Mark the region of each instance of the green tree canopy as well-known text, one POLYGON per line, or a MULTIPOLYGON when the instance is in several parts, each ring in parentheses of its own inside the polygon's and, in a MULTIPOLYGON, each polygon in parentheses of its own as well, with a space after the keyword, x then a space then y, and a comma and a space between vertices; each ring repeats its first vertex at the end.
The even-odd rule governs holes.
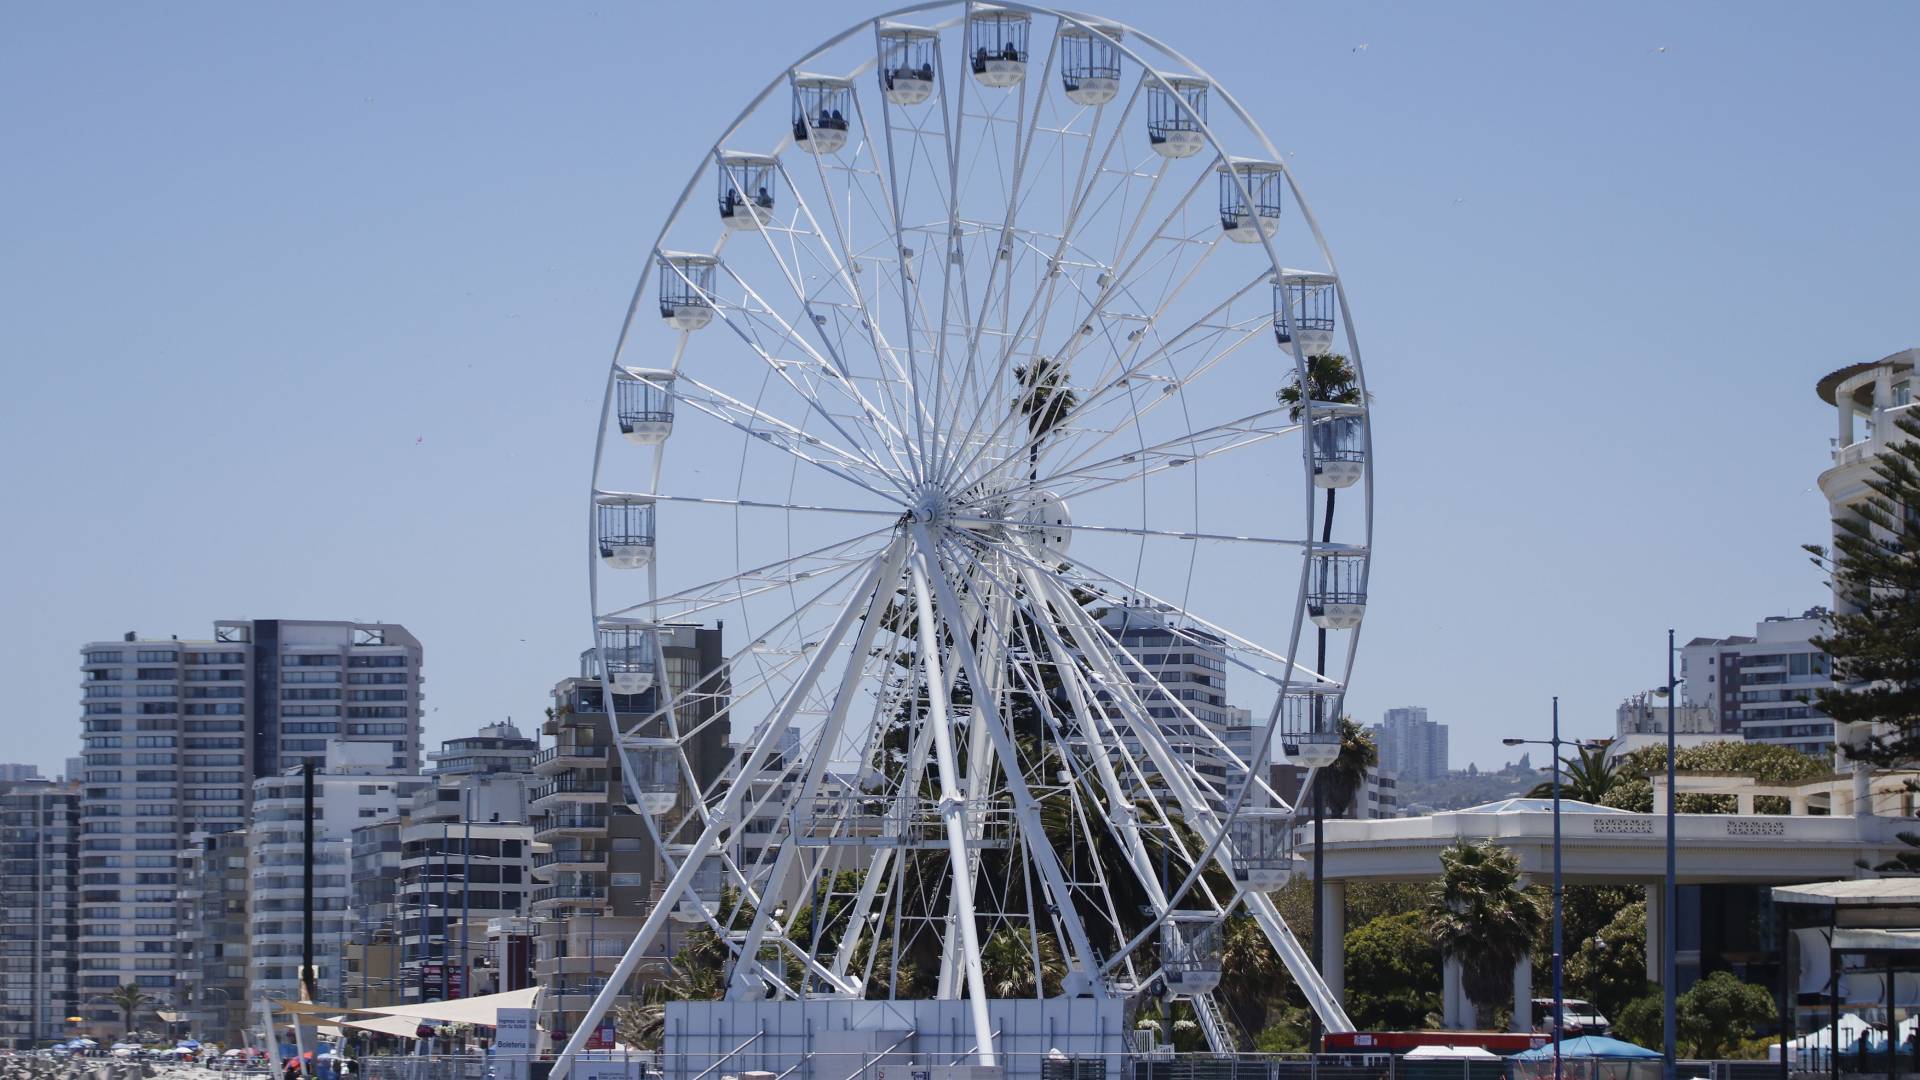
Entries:
POLYGON ((1763 988, 1745 983, 1727 971, 1716 971, 1698 982, 1677 1000, 1677 1035, 1687 1048, 1688 1056, 1710 1059, 1726 1057, 1743 1042, 1753 1037, 1757 1027, 1766 1023, 1777 1014, 1772 994, 1763 988))
MULTIPOLYGON (((1680 750, 1675 762, 1676 772, 1744 774, 1768 783, 1796 783, 1831 774, 1830 764, 1786 747, 1726 739, 1680 750)), ((1622 755, 1616 762, 1619 777, 1600 804, 1645 813, 1653 811, 1653 789, 1650 777, 1656 773, 1664 775, 1666 764, 1665 746, 1650 746, 1622 755)), ((1683 813, 1735 813, 1736 801, 1733 795, 1681 794, 1676 808, 1683 813)), ((1775 796, 1763 796, 1756 800, 1757 813, 1786 813, 1785 799, 1775 796)))
POLYGON ((1570 955, 1566 965, 1566 981, 1573 995, 1591 1001, 1605 1016, 1614 1017, 1630 1002, 1646 993, 1648 985, 1645 975, 1647 958, 1645 945, 1646 903, 1637 901, 1620 908, 1615 916, 1592 936, 1568 939, 1570 955))
POLYGON ((1349 1015, 1362 1030, 1414 1030, 1430 1027, 1429 1017, 1441 1009, 1441 953, 1431 931, 1430 915, 1417 908, 1372 919, 1347 934, 1345 944, 1346 1004, 1349 1015))

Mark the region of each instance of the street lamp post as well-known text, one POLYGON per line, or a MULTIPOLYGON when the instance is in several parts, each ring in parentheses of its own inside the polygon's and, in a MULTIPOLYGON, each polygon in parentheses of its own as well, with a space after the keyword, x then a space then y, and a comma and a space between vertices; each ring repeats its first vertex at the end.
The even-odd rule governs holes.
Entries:
POLYGON ((1553 1002, 1552 1031, 1555 1080, 1562 1079, 1561 1047, 1564 1035, 1563 877, 1561 815, 1561 747, 1568 745, 1583 747, 1593 745, 1589 740, 1563 740, 1560 735, 1558 696, 1552 698, 1552 724, 1550 740, 1502 739, 1506 746, 1543 745, 1550 747, 1553 833, 1552 848, 1552 974, 1553 1002))
POLYGON ((1670 627, 1667 633, 1667 684, 1655 694, 1666 699, 1666 733, 1667 739, 1665 823, 1666 829, 1665 856, 1666 860, 1661 927, 1663 1014, 1663 1080, 1677 1080, 1677 958, 1676 937, 1677 915, 1676 788, 1677 730, 1676 719, 1677 687, 1682 680, 1675 678, 1675 631, 1670 627))

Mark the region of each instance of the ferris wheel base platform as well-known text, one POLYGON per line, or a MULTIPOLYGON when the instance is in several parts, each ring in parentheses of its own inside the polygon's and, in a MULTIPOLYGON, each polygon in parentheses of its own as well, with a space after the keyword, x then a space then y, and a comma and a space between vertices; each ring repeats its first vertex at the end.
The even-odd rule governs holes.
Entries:
POLYGON ((990 999, 987 1008, 994 1032, 995 1066, 978 1066, 968 1000, 683 1001, 667 1003, 661 1065, 665 1080, 690 1080, 755 1072, 852 1080, 1039 1080, 1048 1055, 1107 1060, 1106 1076, 1118 1078, 1130 1047, 1120 998, 990 999))

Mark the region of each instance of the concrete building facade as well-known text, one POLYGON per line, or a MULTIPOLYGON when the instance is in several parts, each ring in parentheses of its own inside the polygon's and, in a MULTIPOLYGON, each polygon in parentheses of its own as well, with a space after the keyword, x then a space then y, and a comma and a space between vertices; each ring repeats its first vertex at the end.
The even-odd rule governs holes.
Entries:
POLYGON ((79 862, 79 784, 24 778, 0 782, 0 919, 0 1046, 24 1050, 64 1036, 71 1030, 65 1019, 79 1006, 78 964, 79 862))
MULTIPOLYGON (((1815 756, 1831 755, 1833 744, 1833 724, 1812 701, 1814 693, 1832 685, 1829 659, 1811 640, 1826 630, 1826 610, 1815 607, 1799 616, 1771 617, 1756 625, 1754 634, 1721 638, 1695 637, 1682 648, 1680 674, 1686 679, 1682 692, 1686 706, 1707 711, 1715 732, 1758 742, 1788 746, 1815 756)), ((1665 711, 1654 709, 1663 723, 1665 711)))
MULTIPOLYGON (((555 685, 552 710, 543 731, 554 743, 541 751, 534 766, 544 781, 532 806, 534 840, 547 848, 536 856, 535 874, 541 882, 532 895, 535 977, 545 988, 540 1023, 559 1040, 572 1030, 656 900, 662 869, 654 829, 671 844, 700 797, 682 777, 674 809, 650 820, 630 808, 604 686, 593 651, 582 654, 580 673, 555 685)), ((673 697, 679 730, 699 732, 683 740, 699 788, 711 788, 732 759, 728 724, 721 720, 730 698, 722 629, 678 624, 661 628, 665 683, 633 695, 615 695, 612 704, 629 737, 657 738, 665 734, 663 719, 644 723, 662 707, 661 690, 673 697)), ((673 947, 670 934, 658 944, 659 956, 636 975, 633 987, 656 976, 673 947)))

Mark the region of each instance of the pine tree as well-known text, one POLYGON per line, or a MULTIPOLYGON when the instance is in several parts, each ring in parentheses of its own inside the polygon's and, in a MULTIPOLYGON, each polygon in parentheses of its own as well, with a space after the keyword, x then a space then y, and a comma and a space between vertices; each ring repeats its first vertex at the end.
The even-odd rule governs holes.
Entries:
POLYGON ((1867 486, 1872 493, 1836 517, 1833 549, 1808 544, 1814 562, 1829 574, 1838 599, 1853 611, 1831 615, 1832 632, 1813 641, 1832 658, 1834 687, 1816 692, 1815 704, 1837 723, 1877 725, 1876 734, 1848 752, 1853 759, 1882 767, 1910 767, 1920 763, 1920 423, 1903 417, 1895 422, 1907 439, 1891 443, 1876 458, 1867 486))
MULTIPOLYGON (((1835 721, 1837 739, 1845 723, 1868 733, 1847 747, 1847 756, 1857 762, 1884 768, 1912 768, 1920 764, 1920 423, 1902 416, 1893 422, 1905 438, 1890 441, 1875 458, 1866 496, 1835 518, 1833 548, 1807 544, 1815 564, 1828 573, 1840 606, 1849 610, 1831 615, 1831 633, 1813 640, 1832 659, 1834 687, 1817 691, 1814 700, 1820 710, 1835 721)), ((1902 833, 1900 839, 1916 849, 1878 867, 1882 870, 1920 872, 1920 834, 1902 833)))

